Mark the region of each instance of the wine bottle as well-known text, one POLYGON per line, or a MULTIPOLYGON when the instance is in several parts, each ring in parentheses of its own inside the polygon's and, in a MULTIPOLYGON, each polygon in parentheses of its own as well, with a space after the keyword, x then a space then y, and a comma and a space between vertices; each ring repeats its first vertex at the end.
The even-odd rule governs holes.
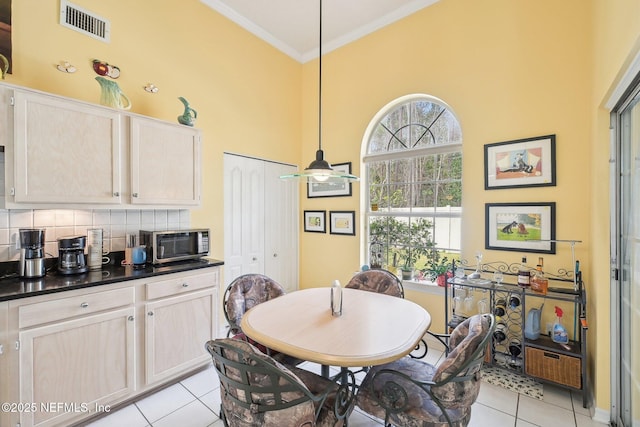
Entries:
POLYGON ((525 264, 526 264, 526 257, 522 257, 522 263, 519 268, 517 282, 518 280, 518 285, 523 286, 529 286, 531 283, 531 278, 530 273, 525 264))

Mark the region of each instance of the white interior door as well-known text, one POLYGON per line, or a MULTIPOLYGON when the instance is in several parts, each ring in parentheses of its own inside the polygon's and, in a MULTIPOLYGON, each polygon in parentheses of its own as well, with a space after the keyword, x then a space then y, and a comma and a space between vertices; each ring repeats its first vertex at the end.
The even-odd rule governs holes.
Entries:
POLYGON ((224 215, 225 279, 226 285, 240 275, 251 273, 264 274, 264 167, 261 161, 255 159, 224 153, 224 215))
POLYGON ((297 289, 298 281, 298 184, 279 180, 280 175, 296 170, 293 166, 225 153, 224 158, 224 211, 225 281, 227 285, 235 278, 243 274, 256 273, 265 274, 284 286, 289 291, 297 289))

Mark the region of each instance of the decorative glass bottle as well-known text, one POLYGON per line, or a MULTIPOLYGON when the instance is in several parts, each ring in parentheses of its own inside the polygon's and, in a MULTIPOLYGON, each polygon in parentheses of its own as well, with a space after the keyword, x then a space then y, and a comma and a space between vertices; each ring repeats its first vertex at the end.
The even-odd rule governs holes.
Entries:
POLYGON ((518 285, 523 286, 529 286, 531 282, 531 280, 530 273, 525 264, 526 264, 526 257, 522 257, 522 263, 519 269, 518 274, 517 281, 518 279, 518 285))

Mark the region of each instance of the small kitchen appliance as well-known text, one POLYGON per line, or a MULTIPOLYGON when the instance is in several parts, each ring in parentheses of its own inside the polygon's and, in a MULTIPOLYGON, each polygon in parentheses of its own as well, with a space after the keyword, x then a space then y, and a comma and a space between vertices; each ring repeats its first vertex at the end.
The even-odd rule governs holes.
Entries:
POLYGON ((86 241, 86 236, 66 236, 58 239, 59 256, 58 261, 58 272, 65 275, 87 273, 88 269, 84 252, 86 241))
POLYGON ((19 276, 23 278, 35 278, 42 277, 46 274, 45 263, 44 249, 45 239, 45 229, 19 229, 20 257, 18 269, 19 276))
POLYGON ((146 262, 155 264, 155 265, 172 262, 199 259, 209 255, 209 229, 188 229, 190 230, 168 231, 140 231, 140 245, 145 246, 147 251, 146 262))

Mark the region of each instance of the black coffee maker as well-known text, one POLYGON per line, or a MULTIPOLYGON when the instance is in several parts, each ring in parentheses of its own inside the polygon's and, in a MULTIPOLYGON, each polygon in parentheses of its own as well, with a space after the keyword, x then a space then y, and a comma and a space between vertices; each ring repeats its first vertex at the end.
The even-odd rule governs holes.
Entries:
POLYGON ((58 239, 59 256, 58 259, 58 272, 65 275, 87 273, 88 269, 84 252, 86 244, 86 236, 66 236, 58 239))

